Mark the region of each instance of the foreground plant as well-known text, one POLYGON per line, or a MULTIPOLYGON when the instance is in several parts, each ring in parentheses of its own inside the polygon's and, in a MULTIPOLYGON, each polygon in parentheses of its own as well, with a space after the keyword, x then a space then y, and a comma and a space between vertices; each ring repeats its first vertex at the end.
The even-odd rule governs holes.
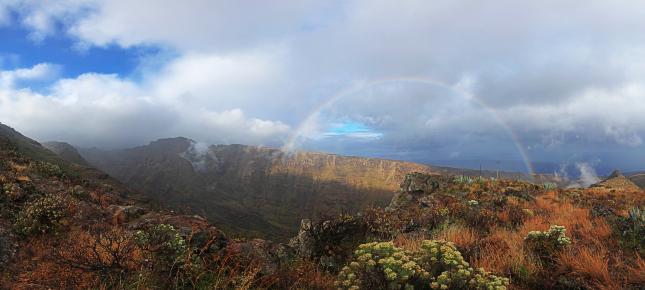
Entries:
POLYGON ((526 246, 538 257, 543 261, 548 262, 552 261, 556 253, 559 252, 571 244, 571 239, 566 236, 566 230, 565 226, 551 225, 548 231, 530 231, 524 241, 526 246))
POLYGON ((356 257, 349 265, 343 268, 338 277, 337 285, 344 289, 371 289, 386 286, 390 289, 505 289, 509 282, 508 278, 503 278, 492 275, 482 269, 473 269, 463 258, 461 254, 452 243, 441 240, 424 240, 419 251, 411 252, 397 247, 391 242, 375 242, 360 245, 355 253, 356 257))

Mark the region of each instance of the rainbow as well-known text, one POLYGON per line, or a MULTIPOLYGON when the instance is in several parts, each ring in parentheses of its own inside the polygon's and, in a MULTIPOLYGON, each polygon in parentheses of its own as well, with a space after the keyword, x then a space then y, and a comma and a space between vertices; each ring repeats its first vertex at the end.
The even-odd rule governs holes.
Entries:
POLYGON ((295 150, 300 139, 306 129, 313 125, 320 114, 324 109, 328 108, 340 99, 358 92, 372 86, 390 83, 402 83, 400 82, 418 83, 445 88, 457 93, 469 100, 474 102, 487 111, 506 132, 514 143, 515 146, 522 159, 527 171, 532 176, 536 175, 527 152, 518 135, 515 131, 501 116, 494 107, 490 106, 483 100, 469 92, 457 86, 451 85, 441 81, 426 77, 392 77, 386 78, 359 82, 341 89, 335 94, 325 100, 313 109, 290 136, 283 147, 284 151, 291 152, 295 150))

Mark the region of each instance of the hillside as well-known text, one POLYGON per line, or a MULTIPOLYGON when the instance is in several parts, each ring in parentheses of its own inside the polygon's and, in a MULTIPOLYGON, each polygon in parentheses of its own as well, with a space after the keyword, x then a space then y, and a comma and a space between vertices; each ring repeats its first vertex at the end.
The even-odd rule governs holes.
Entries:
POLYGON ((200 276, 207 275, 212 288, 239 288, 249 276, 257 285, 273 285, 278 289, 297 284, 298 280, 288 280, 289 270, 285 270, 285 282, 268 275, 277 271, 278 263, 277 253, 284 251, 282 258, 293 257, 292 251, 273 242, 261 240, 230 240, 218 229, 201 217, 194 215, 182 215, 158 208, 141 199, 125 186, 100 171, 63 160, 33 140, 0 123, 0 289, 195 289, 200 276), (251 270, 247 275, 236 274, 235 269, 251 270))
POLYGON ((40 145, 51 151, 59 156, 63 159, 72 163, 79 164, 79 165, 90 166, 83 158, 79 153, 76 148, 69 144, 64 142, 51 141, 49 142, 45 142, 40 145))
POLYGON ((183 208, 202 215, 231 231, 259 236, 285 239, 295 234, 301 218, 313 218, 323 215, 333 215, 343 212, 354 212, 369 205, 386 205, 406 172, 432 172, 430 167, 414 163, 366 158, 350 157, 319 153, 301 152, 287 154, 277 149, 238 145, 220 145, 198 148, 191 140, 184 138, 160 139, 145 146, 124 150, 104 151, 96 149, 82 149, 81 153, 88 162, 134 188, 146 193, 152 199, 161 201, 178 209, 183 208))
POLYGON ((634 173, 629 175, 629 179, 637 185, 642 188, 645 189, 645 172, 637 172, 639 173, 634 173))

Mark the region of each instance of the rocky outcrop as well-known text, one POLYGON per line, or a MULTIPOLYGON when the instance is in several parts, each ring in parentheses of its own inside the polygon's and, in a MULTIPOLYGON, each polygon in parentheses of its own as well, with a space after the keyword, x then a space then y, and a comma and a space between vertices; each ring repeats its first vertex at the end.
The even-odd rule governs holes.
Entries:
POLYGON ((395 210, 412 203, 416 203, 422 198, 431 194, 440 189, 442 182, 445 182, 444 178, 439 175, 426 174, 417 172, 414 173, 406 174, 398 192, 393 197, 388 207, 389 210, 395 210))
POLYGON ((112 224, 121 224, 129 222, 138 217, 144 214, 146 210, 140 207, 132 205, 112 205, 107 208, 112 214, 112 224))
POLYGON ((298 255, 305 257, 309 257, 312 256, 314 250, 315 242, 312 231, 312 225, 310 219, 302 219, 299 230, 297 235, 289 241, 289 246, 295 249, 298 255))

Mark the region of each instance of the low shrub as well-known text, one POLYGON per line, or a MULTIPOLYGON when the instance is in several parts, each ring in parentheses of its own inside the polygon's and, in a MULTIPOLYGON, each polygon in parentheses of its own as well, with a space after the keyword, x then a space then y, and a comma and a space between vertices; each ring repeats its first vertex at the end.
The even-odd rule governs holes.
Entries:
POLYGON ((37 161, 30 163, 30 169, 46 177, 58 177, 60 178, 64 176, 64 171, 57 165, 51 163, 38 161, 37 161))
POLYGON ((419 250, 412 252, 397 247, 391 242, 375 242, 360 245, 355 253, 356 258, 340 271, 336 285, 345 289, 371 289, 382 288, 384 284, 390 289, 505 289, 509 282, 508 279, 491 275, 482 269, 472 269, 452 243, 441 240, 424 240, 419 250))
POLYGON ((68 214, 69 201, 58 195, 46 195, 26 205, 26 206, 23 210, 19 212, 14 225, 17 232, 24 235, 30 235, 40 233, 53 232, 58 231, 61 227, 61 222, 68 214))
POLYGON ((549 191, 549 190, 553 190, 557 189, 557 184, 550 182, 546 182, 542 184, 543 188, 543 189, 549 191))
POLYGON ((543 261, 552 262, 556 253, 567 247, 571 244, 571 240, 566 235, 566 228, 562 226, 552 225, 548 231, 530 231, 524 241, 527 248, 543 261))
POLYGON ((637 207, 632 207, 629 211, 627 218, 620 217, 618 221, 618 229, 620 237, 620 243, 625 247, 632 250, 638 251, 640 255, 645 256, 645 208, 641 209, 637 207))

